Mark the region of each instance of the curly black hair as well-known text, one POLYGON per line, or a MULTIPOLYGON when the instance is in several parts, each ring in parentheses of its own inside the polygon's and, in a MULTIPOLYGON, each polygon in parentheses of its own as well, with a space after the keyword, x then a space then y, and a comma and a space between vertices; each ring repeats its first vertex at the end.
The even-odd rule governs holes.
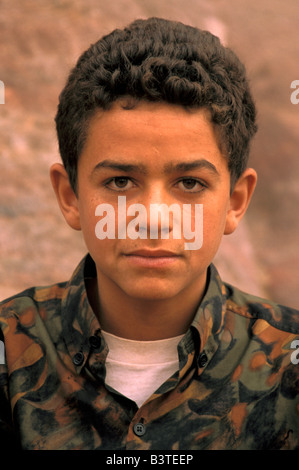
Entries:
POLYGON ((186 108, 207 108, 210 112, 211 120, 218 134, 221 149, 227 157, 232 186, 246 168, 249 152, 250 141, 257 129, 256 120, 256 110, 250 91, 244 66, 232 50, 223 46, 218 38, 209 32, 173 21, 157 18, 151 18, 144 20, 137 20, 122 30, 117 29, 90 46, 79 58, 69 77, 60 97, 57 114, 55 119, 60 153, 72 187, 75 192, 77 188, 77 163, 85 143, 90 119, 98 107, 106 111, 120 97, 128 96, 135 99, 178 104, 186 108))

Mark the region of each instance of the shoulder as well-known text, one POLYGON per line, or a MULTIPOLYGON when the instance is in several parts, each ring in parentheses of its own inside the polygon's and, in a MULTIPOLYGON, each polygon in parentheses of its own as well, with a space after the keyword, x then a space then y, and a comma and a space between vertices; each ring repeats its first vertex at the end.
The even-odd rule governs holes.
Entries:
POLYGON ((268 324, 275 329, 294 334, 299 334, 299 310, 282 305, 268 299, 252 295, 242 291, 235 287, 227 283, 224 283, 227 301, 226 302, 226 310, 231 312, 248 318, 257 321, 262 321, 268 324))
POLYGON ((80 286, 84 285, 85 271, 87 275, 91 275, 96 270, 89 255, 86 255, 76 268, 69 280, 46 286, 38 286, 29 288, 6 299, 0 302, 0 318, 4 316, 9 316, 21 313, 30 309, 41 310, 45 309, 48 311, 57 311, 64 298, 77 292, 80 286))
POLYGON ((58 344, 61 335, 62 325, 62 301, 65 290, 63 283, 42 287, 33 287, 25 290, 5 300, 0 303, 0 339, 3 343, 5 348, 5 360, 12 368, 12 364, 23 364, 30 358, 29 362, 37 361, 43 356, 43 352, 46 346, 52 343, 58 344))
POLYGON ((47 286, 43 286, 31 287, 0 302, 0 320, 8 319, 12 317, 18 317, 31 312, 45 310, 47 311, 56 310, 58 305, 61 301, 65 288, 66 283, 60 283, 47 286))

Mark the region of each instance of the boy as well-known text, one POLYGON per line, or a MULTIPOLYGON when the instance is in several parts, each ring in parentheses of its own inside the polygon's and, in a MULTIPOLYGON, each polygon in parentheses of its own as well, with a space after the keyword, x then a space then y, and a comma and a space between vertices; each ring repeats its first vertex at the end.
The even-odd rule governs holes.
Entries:
POLYGON ((179 23, 153 18, 136 21, 124 30, 116 30, 93 45, 80 57, 60 97, 56 121, 60 152, 64 163, 51 166, 51 179, 63 216, 73 229, 82 231, 88 252, 69 281, 48 287, 32 288, 1 303, 1 340, 5 346, 0 377, 2 442, 24 449, 175 450, 198 449, 299 449, 298 405, 298 359, 296 353, 299 336, 298 311, 244 293, 222 282, 212 262, 223 235, 232 233, 246 211, 256 184, 256 172, 247 166, 250 141, 256 131, 255 110, 243 67, 232 51, 223 47, 214 35, 179 23))

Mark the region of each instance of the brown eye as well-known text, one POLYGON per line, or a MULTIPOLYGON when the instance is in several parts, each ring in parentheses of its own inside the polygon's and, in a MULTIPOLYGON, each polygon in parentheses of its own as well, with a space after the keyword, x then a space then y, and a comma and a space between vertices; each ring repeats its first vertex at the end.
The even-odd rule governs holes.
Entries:
POLYGON ((116 186, 121 189, 125 188, 128 182, 128 178, 124 177, 115 177, 114 180, 115 186, 116 186))
POLYGON ((196 179, 192 178, 185 178, 180 181, 179 180, 179 185, 183 185, 180 187, 186 192, 200 192, 205 187, 203 183, 202 183, 196 179))
POLYGON ((185 188, 190 190, 195 188, 194 187, 196 186, 197 182, 196 180, 192 179, 185 179, 184 181, 183 179, 183 184, 185 188))
POLYGON ((134 185, 130 178, 122 176, 118 176, 120 177, 116 177, 110 178, 107 182, 106 180, 105 186, 109 189, 115 191, 125 191, 130 189, 135 186, 134 185))

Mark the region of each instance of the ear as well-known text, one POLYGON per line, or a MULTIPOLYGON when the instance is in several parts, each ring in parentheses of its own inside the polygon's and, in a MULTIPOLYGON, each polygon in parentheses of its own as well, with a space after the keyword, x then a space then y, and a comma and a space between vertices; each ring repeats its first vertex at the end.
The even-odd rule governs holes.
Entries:
POLYGON ((231 195, 229 204, 229 208, 227 212, 224 234, 230 234, 234 232, 247 209, 254 191, 256 185, 257 179, 257 175, 255 170, 251 168, 247 168, 243 173, 236 183, 233 190, 231 195))
POLYGON ((80 217, 78 207, 78 201, 77 197, 74 192, 69 181, 68 175, 63 165, 59 163, 56 163, 51 166, 50 171, 50 176, 53 188, 57 198, 59 206, 64 217, 66 221, 73 229, 77 230, 81 230, 80 217))

